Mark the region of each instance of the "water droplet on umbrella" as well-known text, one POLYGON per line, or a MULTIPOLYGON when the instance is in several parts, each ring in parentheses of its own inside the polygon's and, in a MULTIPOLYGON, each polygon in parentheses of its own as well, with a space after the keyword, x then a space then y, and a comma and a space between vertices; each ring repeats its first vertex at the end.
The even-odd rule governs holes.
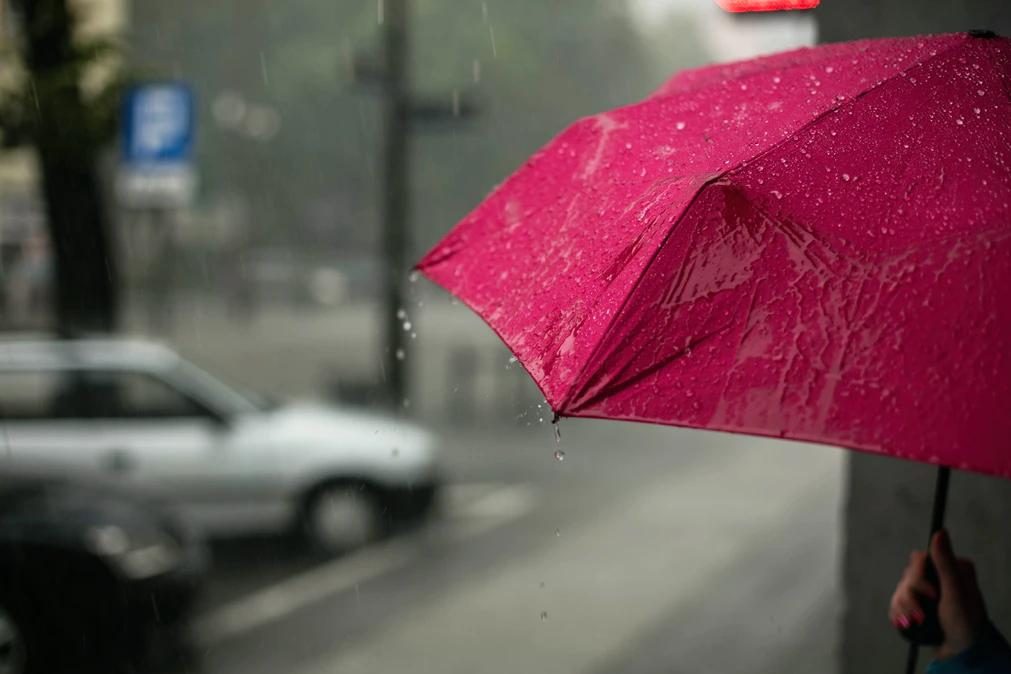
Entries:
POLYGON ((849 182, 851 178, 849 174, 845 173, 841 174, 841 176, 844 181, 849 182))
POLYGON ((960 125, 964 125, 964 120, 961 118, 957 118, 956 120, 956 124, 962 126, 960 125))
POLYGON ((564 461, 565 457, 565 452, 561 450, 556 450, 553 455, 556 461, 560 462, 564 461))
POLYGON ((979 89, 978 88, 977 93, 979 96, 983 96, 985 95, 985 91, 983 89, 979 89))
POLYGON ((675 126, 678 131, 684 130, 686 126, 686 123, 682 121, 678 121, 675 126))
POLYGON ((974 113, 978 115, 981 114, 981 109, 977 107, 976 107, 974 108, 973 109, 974 113))

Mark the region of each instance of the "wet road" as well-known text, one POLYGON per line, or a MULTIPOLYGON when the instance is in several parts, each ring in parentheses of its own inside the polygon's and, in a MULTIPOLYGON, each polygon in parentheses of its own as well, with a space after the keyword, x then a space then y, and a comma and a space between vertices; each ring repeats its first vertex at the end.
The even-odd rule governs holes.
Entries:
POLYGON ((451 480, 440 516, 428 526, 337 560, 315 563, 286 541, 248 541, 216 547, 217 563, 206 602, 195 626, 201 671, 213 674, 285 672, 304 674, 411 671, 467 674, 527 671, 596 674, 660 672, 831 672, 837 639, 839 514, 843 456, 839 450, 724 435, 614 423, 565 420, 559 447, 548 425, 527 430, 447 430, 445 458, 451 480), (552 455, 559 448, 566 453, 561 462, 552 455))

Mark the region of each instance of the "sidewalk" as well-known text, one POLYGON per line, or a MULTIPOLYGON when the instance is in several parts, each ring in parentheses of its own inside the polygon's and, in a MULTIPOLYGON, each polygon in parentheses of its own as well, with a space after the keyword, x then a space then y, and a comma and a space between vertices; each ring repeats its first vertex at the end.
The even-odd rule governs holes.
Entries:
POLYGON ((548 545, 493 572, 457 585, 437 601, 406 611, 367 640, 305 668, 299 674, 423 671, 444 674, 501 674, 527 671, 554 674, 638 672, 764 672, 789 658, 791 649, 804 648, 806 671, 834 672, 835 620, 823 625, 816 643, 797 644, 792 636, 807 635, 811 617, 832 616, 838 603, 837 518, 843 453, 826 450, 800 452, 771 441, 758 448, 750 441, 634 494, 604 517, 586 521, 548 545))

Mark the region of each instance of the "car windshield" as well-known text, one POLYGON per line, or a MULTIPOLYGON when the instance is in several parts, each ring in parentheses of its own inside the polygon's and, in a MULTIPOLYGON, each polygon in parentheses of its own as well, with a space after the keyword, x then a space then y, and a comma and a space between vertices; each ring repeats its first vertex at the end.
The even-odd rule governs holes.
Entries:
POLYGON ((275 409, 279 404, 265 396, 229 384, 192 363, 180 361, 169 374, 177 387, 193 396, 215 411, 227 416, 263 412, 275 409))

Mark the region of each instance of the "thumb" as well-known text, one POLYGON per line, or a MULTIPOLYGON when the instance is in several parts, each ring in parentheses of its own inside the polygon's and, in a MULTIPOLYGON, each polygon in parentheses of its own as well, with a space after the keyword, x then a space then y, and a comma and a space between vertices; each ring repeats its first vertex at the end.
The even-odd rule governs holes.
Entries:
POLYGON ((946 594, 957 594, 960 590, 960 569, 947 531, 943 529, 934 534, 931 540, 930 557, 936 569, 940 583, 942 596, 946 594))

